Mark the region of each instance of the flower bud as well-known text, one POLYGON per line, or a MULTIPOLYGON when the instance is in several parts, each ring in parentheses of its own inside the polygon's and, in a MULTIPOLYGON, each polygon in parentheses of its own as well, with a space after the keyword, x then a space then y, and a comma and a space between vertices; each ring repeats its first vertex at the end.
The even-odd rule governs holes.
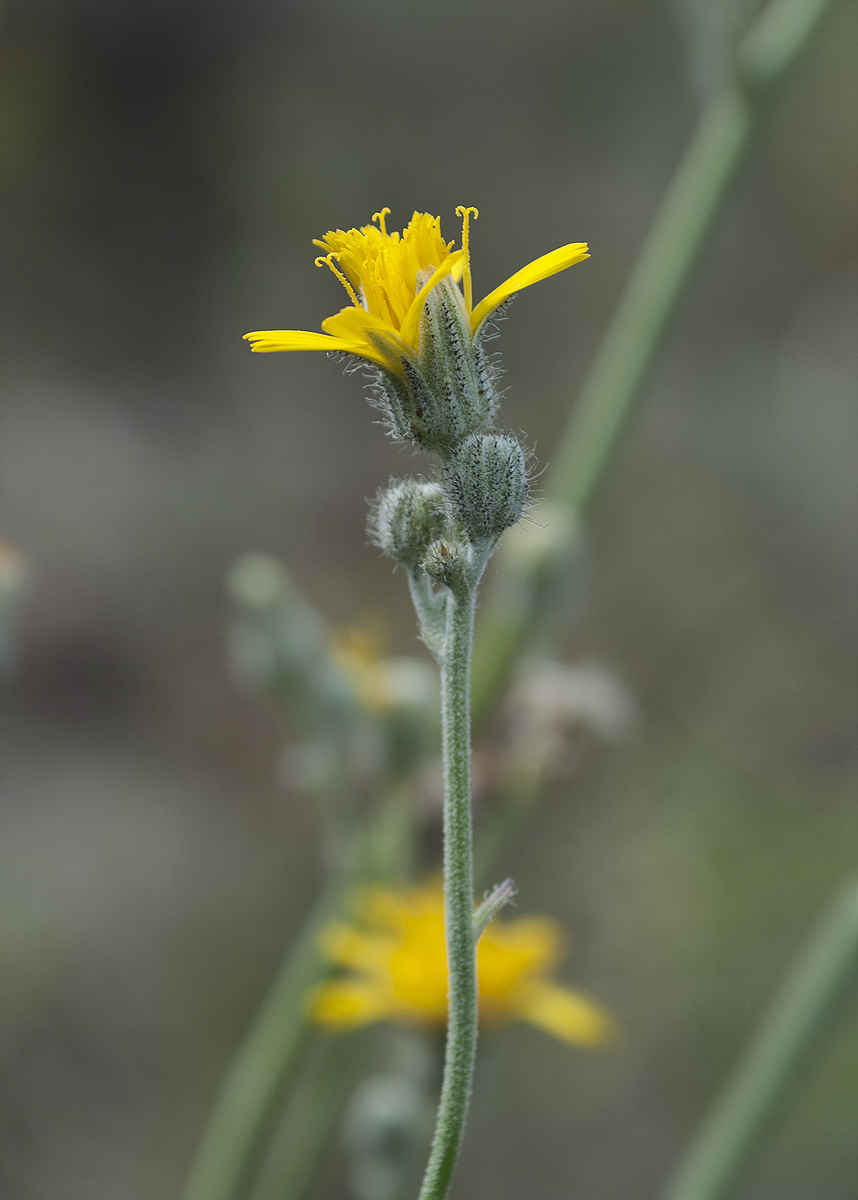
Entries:
POLYGON ((421 563, 430 544, 443 537, 450 523, 442 490, 438 485, 411 480, 403 480, 395 483, 380 495, 370 519, 370 536, 389 555, 407 566, 414 567, 421 563))
POLYGON ((504 435, 476 434, 463 441, 445 463, 443 471, 448 499, 454 519, 462 525, 474 541, 497 537, 521 518, 528 496, 527 472, 522 447, 514 438, 504 435))
POLYGON ((432 543, 426 552, 423 564, 425 571, 431 578, 456 592, 464 586, 469 562, 468 547, 462 542, 452 539, 443 539, 432 543))

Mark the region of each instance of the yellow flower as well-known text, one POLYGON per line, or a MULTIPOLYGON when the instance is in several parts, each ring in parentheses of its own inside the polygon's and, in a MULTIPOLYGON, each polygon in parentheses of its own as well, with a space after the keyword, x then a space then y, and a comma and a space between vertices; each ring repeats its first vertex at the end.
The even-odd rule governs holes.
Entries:
MULTIPOLYGON (((368 888, 356 896, 356 924, 340 922, 327 926, 322 933, 322 950, 329 960, 350 973, 319 986, 310 998, 312 1020, 332 1030, 347 1030, 380 1020, 443 1027, 447 1009, 447 973, 444 934, 443 892, 439 884, 431 883, 395 891, 379 887, 368 888)), ((479 941, 477 951, 480 1018, 485 1027, 516 1019, 526 1020, 568 1042, 594 1046, 609 1042, 617 1032, 615 1022, 605 1009, 581 993, 553 982, 551 976, 562 955, 562 933, 558 924, 546 917, 529 917, 491 923, 479 941)))
POLYGON ((316 259, 317 265, 327 265, 343 284, 353 304, 322 322, 323 334, 296 330, 255 331, 244 335, 256 352, 323 350, 356 355, 394 373, 403 373, 403 360, 412 361, 420 351, 420 321, 427 295, 448 275, 463 284, 465 305, 473 338, 477 336, 486 319, 511 295, 590 256, 586 243, 571 243, 543 256, 523 267, 473 307, 468 232, 470 215, 477 216, 477 209, 460 207, 455 211, 463 217, 462 249, 456 250, 441 237, 440 218, 416 212, 402 233, 386 231, 387 207, 372 216, 375 223, 357 229, 332 231, 314 243, 327 253, 316 259))

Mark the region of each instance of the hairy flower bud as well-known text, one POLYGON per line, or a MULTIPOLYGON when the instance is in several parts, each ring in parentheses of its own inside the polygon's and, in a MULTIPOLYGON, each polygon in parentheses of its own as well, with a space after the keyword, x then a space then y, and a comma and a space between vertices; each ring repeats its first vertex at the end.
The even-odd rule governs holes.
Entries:
POLYGON ((453 539, 442 539, 429 546, 423 562, 424 569, 431 578, 457 593, 464 585, 469 561, 468 547, 463 543, 453 539))
POLYGON ((522 447, 514 438, 504 435, 475 434, 462 442, 444 464, 443 473, 448 499, 454 519, 462 525, 473 541, 497 537, 521 518, 528 496, 527 472, 522 447))
POLYGON ((444 536, 450 523, 442 490, 438 485, 414 480, 403 480, 395 483, 380 495, 370 519, 370 536, 388 554, 405 565, 414 567, 421 563, 430 544, 444 536))

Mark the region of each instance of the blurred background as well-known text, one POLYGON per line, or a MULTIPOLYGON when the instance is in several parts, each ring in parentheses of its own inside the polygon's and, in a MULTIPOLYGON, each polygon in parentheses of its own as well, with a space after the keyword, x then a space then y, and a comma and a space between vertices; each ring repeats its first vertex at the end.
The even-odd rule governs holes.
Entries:
MULTIPOLYGON (((3 1200, 171 1200, 182 1182, 221 1078, 318 886, 315 814, 277 773, 288 732, 273 705, 236 687, 227 668, 225 574, 241 552, 274 553, 334 626, 382 611, 396 653, 421 654, 404 582, 365 540, 366 501, 387 479, 422 467, 385 438, 354 379, 320 355, 251 356, 240 335, 255 328, 314 328, 345 301, 330 273, 315 269, 311 237, 364 222, 384 204, 400 229, 415 208, 441 214, 446 237, 458 237, 457 203, 481 208, 472 236, 476 292, 483 294, 527 261, 568 241, 589 240, 591 260, 520 295, 501 331, 508 386, 503 417, 547 462, 698 112, 705 56, 690 51, 678 7, 667 0, 383 1, 9 0, 2 13, 3 427, 1 484, 6 573, 26 582, 5 652, 2 861, 3 1200)), ((637 734, 620 746, 588 745, 574 780, 553 789, 499 869, 518 881, 520 912, 550 912, 575 932, 563 977, 602 999, 624 1024, 624 1044, 606 1055, 561 1047, 527 1026, 499 1033, 477 1076, 476 1100, 454 1196, 496 1200, 653 1197, 795 951, 855 861, 858 325, 855 62, 858 4, 841 0, 774 111, 609 478, 587 533, 586 576, 564 624, 563 660, 611 672, 640 711, 637 734)), ((858 1070, 858 1024, 853 1013, 831 1040, 744 1194, 751 1200, 850 1200, 858 1167, 850 1104, 858 1070)), ((335 1149, 314 1200, 341 1200, 346 1191, 335 1149)))

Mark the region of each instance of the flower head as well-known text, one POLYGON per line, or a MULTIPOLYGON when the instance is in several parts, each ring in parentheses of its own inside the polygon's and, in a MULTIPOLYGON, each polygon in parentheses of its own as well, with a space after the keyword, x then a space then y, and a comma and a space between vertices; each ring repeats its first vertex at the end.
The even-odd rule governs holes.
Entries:
POLYGON ((328 267, 342 281, 352 304, 322 322, 323 333, 292 330, 255 331, 244 335, 256 352, 324 350, 354 355, 401 376, 408 371, 403 363, 413 363, 421 351, 421 320, 428 297, 448 275, 464 286, 463 304, 471 337, 476 337, 489 316, 515 293, 588 257, 588 246, 582 242, 566 245, 533 261, 488 294, 480 303, 473 307, 469 244, 469 218, 478 216, 476 208, 457 208, 463 219, 462 248, 457 250, 441 236, 440 218, 416 211, 402 233, 386 231, 387 207, 372 217, 375 223, 346 231, 331 231, 314 243, 327 253, 315 261, 328 267))
MULTIPOLYGON (((443 890, 432 883, 396 891, 379 887, 368 888, 355 897, 356 923, 334 922, 322 931, 322 949, 328 960, 349 972, 318 987, 311 997, 311 1015, 316 1022, 333 1030, 346 1030, 381 1020, 441 1027, 447 1014, 447 971, 445 947, 443 890)), ((551 976, 562 956, 562 929, 547 917, 530 917, 492 922, 480 938, 477 950, 480 1018, 485 1025, 497 1025, 513 1019, 526 1020, 568 1042, 589 1045, 604 1044, 614 1036, 616 1025, 606 1010, 581 993, 553 982, 551 976)))

